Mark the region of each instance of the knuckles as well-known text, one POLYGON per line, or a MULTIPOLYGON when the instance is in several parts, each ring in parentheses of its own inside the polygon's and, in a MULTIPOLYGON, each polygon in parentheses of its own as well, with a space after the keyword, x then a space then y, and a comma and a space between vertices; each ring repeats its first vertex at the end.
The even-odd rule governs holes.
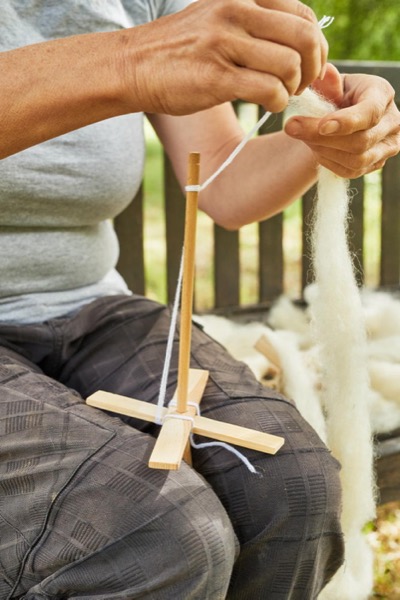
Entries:
POLYGON ((284 84, 290 95, 293 95, 298 88, 301 81, 301 56, 297 52, 293 51, 290 54, 290 59, 286 61, 285 67, 282 73, 282 81, 284 84))
POLYGON ((297 2, 297 15, 301 18, 310 22, 314 24, 317 24, 317 19, 314 12, 313 11, 310 7, 301 2, 297 2))
POLYGON ((308 85, 312 83, 318 76, 320 72, 322 64, 321 63, 321 37, 315 25, 307 21, 297 24, 297 29, 295 34, 297 47, 299 50, 302 60, 302 64, 303 78, 306 74, 307 80, 303 82, 308 85))
POLYGON ((283 111, 287 106, 289 101, 289 95, 286 88, 281 82, 277 82, 276 86, 273 86, 271 90, 265 94, 264 99, 260 102, 266 106, 268 110, 274 113, 279 113, 283 111))
POLYGON ((365 152, 371 149, 376 143, 376 138, 372 130, 367 130, 353 135, 353 139, 351 141, 351 146, 349 150, 352 154, 361 155, 365 152))

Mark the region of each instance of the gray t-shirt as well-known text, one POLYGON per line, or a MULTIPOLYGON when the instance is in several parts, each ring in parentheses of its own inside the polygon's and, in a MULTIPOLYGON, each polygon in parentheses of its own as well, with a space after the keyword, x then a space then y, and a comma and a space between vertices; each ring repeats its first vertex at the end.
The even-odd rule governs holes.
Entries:
MULTIPOLYGON (((118 257, 118 244, 111 220, 127 206, 136 193, 142 177, 144 158, 143 115, 137 113, 106 120, 80 129, 33 147, 0 161, 0 321, 23 323, 42 321, 73 312, 85 303, 103 295, 130 292, 114 268, 118 257)), ((190 0, 78 0, 3 0, 0 12, 0 52, 41 41, 88 32, 117 30, 136 26, 184 8, 190 0)))

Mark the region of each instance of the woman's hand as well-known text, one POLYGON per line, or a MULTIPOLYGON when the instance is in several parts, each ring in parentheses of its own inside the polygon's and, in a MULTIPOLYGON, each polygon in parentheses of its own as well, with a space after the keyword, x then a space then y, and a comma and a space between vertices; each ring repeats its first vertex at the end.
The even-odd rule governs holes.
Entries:
POLYGON ((168 115, 189 115, 240 98, 265 105, 269 110, 280 111, 286 106, 290 95, 298 93, 315 80, 323 70, 327 55, 327 45, 313 12, 298 0, 199 0, 179 12, 133 28, 71 36, 30 45, 0 53, 0 159, 52 138, 87 125, 122 114, 140 112, 168 115))
POLYGON ((131 111, 137 109, 152 113, 178 115, 194 113, 237 98, 264 105, 268 110, 279 112, 285 108, 290 95, 299 93, 319 77, 326 63, 328 47, 312 9, 297 0, 199 0, 177 14, 161 18, 149 24, 122 32, 121 55, 123 59, 122 77, 125 100, 131 111))
POLYGON ((377 76, 353 74, 340 76, 333 65, 329 65, 324 80, 313 85, 317 90, 335 103, 339 110, 321 119, 305 117, 294 117, 286 123, 285 132, 290 136, 307 144, 314 154, 317 162, 343 178, 355 178, 382 167, 388 158, 397 154, 400 150, 400 114, 394 101, 394 90, 387 81, 377 76))

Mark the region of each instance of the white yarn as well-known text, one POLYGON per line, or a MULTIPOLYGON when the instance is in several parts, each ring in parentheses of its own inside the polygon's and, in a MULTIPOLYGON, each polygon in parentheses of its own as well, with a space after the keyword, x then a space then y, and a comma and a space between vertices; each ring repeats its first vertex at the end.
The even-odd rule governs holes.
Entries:
POLYGON ((155 423, 161 425, 163 421, 162 416, 162 410, 165 403, 166 391, 172 355, 174 336, 176 328, 182 283, 183 275, 184 252, 182 251, 178 280, 173 305, 170 325, 163 368, 160 384, 157 406, 157 410, 155 418, 155 423))
POLYGON ((201 192, 206 188, 229 166, 255 133, 259 130, 264 123, 268 120, 272 113, 267 111, 250 130, 245 136, 234 150, 213 174, 206 180, 202 184, 198 185, 188 185, 184 188, 186 192, 201 192))
POLYGON ((191 435, 190 440, 191 446, 197 449, 202 449, 212 447, 220 447, 225 449, 238 457, 252 474, 257 474, 258 472, 257 470, 245 456, 245 455, 238 450, 233 446, 225 442, 215 441, 200 443, 194 442, 193 435, 191 435))
POLYGON ((164 416, 163 421, 164 422, 169 419, 176 419, 185 420, 191 422, 191 423, 193 427, 194 421, 194 417, 178 413, 169 413, 164 416))

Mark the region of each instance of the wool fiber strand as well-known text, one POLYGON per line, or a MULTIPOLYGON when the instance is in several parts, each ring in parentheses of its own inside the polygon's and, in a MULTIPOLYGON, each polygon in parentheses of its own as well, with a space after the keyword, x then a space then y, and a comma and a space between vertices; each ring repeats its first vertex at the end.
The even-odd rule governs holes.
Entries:
POLYGON ((312 308, 313 323, 323 367, 323 400, 327 414, 328 444, 334 455, 342 463, 343 503, 343 526, 345 532, 363 527, 367 521, 375 517, 375 508, 372 443, 367 401, 370 392, 367 362, 367 339, 360 295, 354 275, 352 262, 347 243, 348 185, 346 181, 336 176, 326 169, 320 168, 315 222, 313 230, 313 258, 317 289, 312 308), (351 508, 355 503, 359 507, 356 515, 351 508))

